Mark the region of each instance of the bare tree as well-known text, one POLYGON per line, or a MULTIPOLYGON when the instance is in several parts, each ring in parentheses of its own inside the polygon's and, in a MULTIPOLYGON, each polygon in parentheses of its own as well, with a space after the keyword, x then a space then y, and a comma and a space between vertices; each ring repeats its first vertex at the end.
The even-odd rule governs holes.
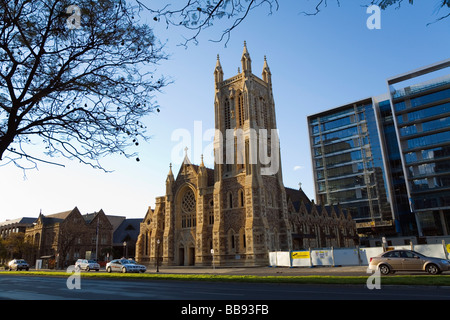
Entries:
POLYGON ((103 169, 99 161, 104 155, 116 153, 135 158, 136 153, 128 150, 132 146, 138 145, 140 140, 148 138, 142 118, 155 110, 160 111, 152 96, 168 83, 163 76, 156 77, 156 67, 160 61, 166 58, 161 45, 154 36, 149 26, 139 22, 139 6, 127 4, 124 0, 76 0, 76 7, 67 0, 12 0, 0 2, 0 165, 11 162, 23 167, 25 158, 34 164, 38 161, 47 161, 40 155, 30 154, 27 147, 35 143, 45 147, 44 153, 48 156, 64 156, 103 169))
POLYGON ((218 38, 210 41, 222 42, 224 39, 226 44, 231 36, 231 32, 239 26, 247 17, 251 11, 259 7, 266 6, 270 15, 279 8, 278 0, 197 0, 173 1, 173 4, 169 3, 161 8, 148 7, 143 0, 136 0, 140 7, 146 9, 152 14, 155 21, 164 21, 168 27, 181 27, 187 29, 192 32, 185 38, 184 46, 191 42, 198 43, 197 38, 202 31, 222 19, 228 20, 227 25, 218 38))
MULTIPOLYGON (((142 22, 140 13, 151 14, 154 21, 164 21, 167 26, 176 26, 189 31, 184 44, 196 42, 200 33, 220 20, 226 20, 225 27, 215 41, 228 41, 232 32, 257 8, 264 6, 270 15, 279 8, 279 0, 184 0, 166 4, 159 8, 149 7, 152 2, 140 0, 87 0, 77 0, 75 6, 68 0, 9 0, 0 2, 0 165, 11 163, 24 167, 24 158, 36 166, 36 161, 56 162, 30 152, 30 144, 42 146, 44 154, 51 157, 60 155, 103 169, 99 161, 105 155, 120 154, 140 160, 132 147, 149 138, 142 118, 159 108, 153 95, 169 83, 163 76, 157 76, 157 63, 166 58, 161 44, 154 36, 150 27, 142 22)), ((413 4, 413 0, 361 0, 361 5, 377 4, 383 9, 406 2, 413 4)), ((314 0, 316 10, 308 15, 317 14, 332 1, 340 5, 340 0, 314 0)), ((450 0, 436 0, 438 9, 450 7, 450 0)), ((450 14, 441 16, 438 20, 447 18, 450 14)))
MULTIPOLYGON (((185 39, 184 46, 191 42, 198 43, 197 38, 202 31, 222 19, 227 20, 225 28, 217 39, 211 41, 221 41, 225 40, 225 45, 230 38, 232 31, 237 28, 254 9, 261 7, 265 7, 269 15, 278 9, 280 5, 278 0, 186 0, 169 3, 161 8, 154 8, 144 4, 145 0, 136 0, 140 7, 149 11, 154 17, 154 21, 164 21, 168 27, 181 27, 187 29, 192 32, 185 39)), ((405 2, 413 5, 413 0, 360 0, 360 6, 378 5, 383 10, 393 6, 398 8, 405 2)), ((332 2, 340 6, 340 0, 312 0, 314 10, 311 12, 302 11, 306 15, 316 15, 325 8, 332 2)), ((446 7, 450 8, 450 0, 435 0, 437 9, 445 8, 446 7)), ((450 13, 437 18, 438 21, 448 17, 450 13)), ((299 1, 295 5, 301 6, 308 1, 299 1)), ((283 1, 282 5, 287 5, 283 1)))
MULTIPOLYGON (((395 6, 397 9, 401 7, 401 5, 407 2, 413 6, 414 0, 365 0, 367 1, 362 1, 361 5, 364 6, 376 5, 380 7, 380 9, 384 10, 390 7, 395 6)), ((340 6, 340 0, 316 0, 315 10, 311 12, 302 12, 306 15, 316 15, 327 6, 330 1, 337 3, 338 6, 340 6)), ((438 9, 447 7, 450 8, 450 0, 436 0, 435 4, 438 9)), ((436 21, 444 19, 450 16, 450 12, 440 17, 436 21)), ((430 0, 426 1, 431 4, 430 0)))

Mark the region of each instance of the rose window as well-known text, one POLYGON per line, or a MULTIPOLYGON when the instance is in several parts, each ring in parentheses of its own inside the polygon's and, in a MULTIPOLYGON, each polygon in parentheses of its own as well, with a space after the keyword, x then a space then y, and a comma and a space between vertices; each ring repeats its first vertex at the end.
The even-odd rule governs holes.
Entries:
POLYGON ((181 206, 183 213, 190 213, 194 211, 195 211, 196 203, 195 196, 192 190, 188 190, 184 195, 182 199, 181 206))

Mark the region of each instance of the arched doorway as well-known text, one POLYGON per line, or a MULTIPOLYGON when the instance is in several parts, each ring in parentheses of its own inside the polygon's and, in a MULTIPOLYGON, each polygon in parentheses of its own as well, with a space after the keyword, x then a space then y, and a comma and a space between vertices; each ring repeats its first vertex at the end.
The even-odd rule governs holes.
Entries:
POLYGON ((183 245, 180 245, 179 249, 178 250, 178 265, 180 266, 184 266, 185 261, 184 257, 185 259, 185 250, 183 245))
POLYGON ((176 261, 176 265, 185 266, 195 265, 195 229, 197 225, 197 209, 196 211, 197 201, 194 187, 189 184, 184 184, 178 191, 176 196, 175 219, 175 235, 176 261))
POLYGON ((181 243, 178 249, 178 265, 181 266, 194 266, 195 264, 195 247, 192 245, 185 246, 181 243))
POLYGON ((191 266, 195 265, 195 248, 192 246, 188 248, 188 265, 191 266))

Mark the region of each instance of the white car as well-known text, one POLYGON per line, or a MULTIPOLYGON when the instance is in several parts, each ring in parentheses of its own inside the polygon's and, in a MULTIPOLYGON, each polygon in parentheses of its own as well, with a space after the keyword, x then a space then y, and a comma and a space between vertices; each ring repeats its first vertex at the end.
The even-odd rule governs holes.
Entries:
POLYGON ((107 263, 106 267, 106 271, 110 273, 114 271, 119 272, 125 273, 132 272, 140 272, 142 273, 146 271, 146 267, 142 265, 137 264, 135 261, 126 259, 116 259, 107 263))
POLYGON ((80 270, 84 270, 88 271, 93 270, 99 271, 100 267, 100 266, 96 261, 92 260, 82 259, 78 259, 75 264, 75 269, 80 270))
POLYGON ((16 271, 20 270, 24 270, 24 269, 28 271, 29 269, 29 265, 25 260, 21 259, 13 259, 8 263, 8 267, 9 271, 16 270, 16 271))

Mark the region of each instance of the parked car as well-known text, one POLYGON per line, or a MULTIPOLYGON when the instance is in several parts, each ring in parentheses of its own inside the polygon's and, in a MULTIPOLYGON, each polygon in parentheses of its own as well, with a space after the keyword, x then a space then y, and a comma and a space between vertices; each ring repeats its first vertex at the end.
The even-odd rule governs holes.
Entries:
POLYGON ((114 271, 119 272, 125 273, 132 272, 142 272, 142 273, 146 271, 146 267, 142 265, 137 264, 135 261, 126 259, 116 259, 107 263, 106 267, 106 271, 110 273, 114 271))
POLYGON ((131 259, 128 259, 130 263, 135 265, 135 266, 139 268, 139 272, 144 273, 146 270, 146 266, 138 264, 137 263, 137 262, 131 259))
POLYGON ((99 271, 100 267, 100 266, 96 261, 92 260, 82 259, 78 259, 75 264, 75 269, 80 270, 84 270, 88 271, 93 270, 99 271))
POLYGON ((434 257, 428 257, 411 250, 392 250, 383 253, 375 257, 370 258, 369 269, 374 270, 378 270, 384 275, 398 271, 425 271, 431 274, 440 274, 441 272, 450 270, 450 264, 448 260, 434 257))
POLYGON ((24 259, 13 259, 8 263, 8 267, 9 271, 16 270, 16 271, 20 270, 24 270, 24 269, 28 271, 30 266, 29 265, 24 259))

